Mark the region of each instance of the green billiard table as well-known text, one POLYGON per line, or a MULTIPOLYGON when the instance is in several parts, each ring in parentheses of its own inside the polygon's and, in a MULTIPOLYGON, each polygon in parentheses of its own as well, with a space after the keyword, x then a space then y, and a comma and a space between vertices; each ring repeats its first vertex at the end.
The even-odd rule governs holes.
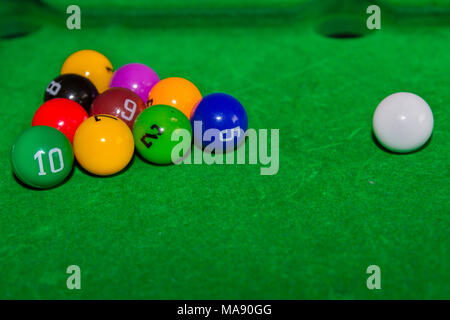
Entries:
POLYGON ((8 1, 0 3, 0 103, 2 110, 0 156, 0 299, 450 299, 449 111, 450 105, 450 2, 446 0, 407 0, 339 1, 263 0, 77 1, 81 11, 81 30, 66 29, 67 9, 74 1, 8 1), (136 155, 125 171, 110 177, 95 177, 76 166, 66 183, 45 191, 27 188, 13 176, 10 160, 11 147, 18 135, 29 127, 35 110, 42 104, 45 88, 59 73, 66 56, 81 49, 95 49, 108 57, 115 69, 132 61, 147 64, 163 78, 178 76, 191 80, 203 94, 223 91, 236 97, 246 107, 250 129, 279 129, 279 168, 277 174, 261 175, 264 163, 232 165, 209 164, 151 165, 136 155), (381 148, 372 135, 372 115, 379 102, 390 94, 403 91, 416 93, 427 101, 435 115, 432 139, 420 151, 398 155, 381 148), (377 4, 381 10, 381 30, 367 30, 367 6, 377 4), (69 290, 66 284, 71 264, 81 269, 81 290, 69 290), (369 289, 367 268, 373 264, 380 268, 381 289, 369 289))

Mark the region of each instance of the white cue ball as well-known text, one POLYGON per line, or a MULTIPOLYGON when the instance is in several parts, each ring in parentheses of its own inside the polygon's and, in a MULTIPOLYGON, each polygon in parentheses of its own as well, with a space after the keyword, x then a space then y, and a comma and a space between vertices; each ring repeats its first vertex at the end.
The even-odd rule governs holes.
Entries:
POLYGON ((390 95, 381 102, 376 109, 373 118, 373 130, 376 137, 383 146, 392 151, 400 153, 405 153, 413 151, 424 145, 428 140, 432 133, 434 120, 432 112, 428 104, 420 97, 411 93, 401 92, 390 95))

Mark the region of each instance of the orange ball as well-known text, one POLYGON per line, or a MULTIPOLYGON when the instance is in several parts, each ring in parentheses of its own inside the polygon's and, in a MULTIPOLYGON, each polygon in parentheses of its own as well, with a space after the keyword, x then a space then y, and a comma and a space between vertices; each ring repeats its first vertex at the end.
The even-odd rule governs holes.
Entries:
POLYGON ((172 106, 183 112, 189 119, 191 116, 191 112, 194 107, 202 98, 201 93, 194 84, 184 78, 176 77, 170 77, 172 78, 167 78, 160 81, 152 88, 149 94, 149 98, 147 104, 149 107, 155 105, 167 105, 172 106))

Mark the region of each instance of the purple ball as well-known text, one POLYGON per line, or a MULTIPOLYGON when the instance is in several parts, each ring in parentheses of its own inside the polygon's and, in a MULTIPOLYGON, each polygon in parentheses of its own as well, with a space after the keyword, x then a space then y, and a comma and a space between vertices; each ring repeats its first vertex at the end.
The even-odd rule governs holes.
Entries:
POLYGON ((131 63, 123 66, 114 72, 109 87, 120 87, 129 89, 139 95, 146 104, 148 99, 149 93, 153 86, 160 80, 157 74, 149 67, 143 64, 137 63, 131 63))

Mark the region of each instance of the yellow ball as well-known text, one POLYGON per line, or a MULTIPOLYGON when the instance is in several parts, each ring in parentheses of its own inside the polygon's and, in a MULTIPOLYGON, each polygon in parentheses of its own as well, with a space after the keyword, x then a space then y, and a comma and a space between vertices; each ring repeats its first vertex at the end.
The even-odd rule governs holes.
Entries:
POLYGON ((100 94, 101 93, 108 89, 109 84, 113 74, 113 68, 111 62, 102 54, 93 50, 80 50, 70 55, 65 61, 61 70, 61 74, 66 74, 70 73, 79 75, 87 78, 94 84, 100 94))
POLYGON ((132 133, 128 126, 121 120, 116 117, 109 115, 97 115, 89 118, 82 123, 78 128, 75 134, 73 144, 73 150, 76 158, 80 165, 86 170, 94 174, 103 176, 113 174, 118 172, 125 168, 132 158, 134 151, 134 142, 132 133))

